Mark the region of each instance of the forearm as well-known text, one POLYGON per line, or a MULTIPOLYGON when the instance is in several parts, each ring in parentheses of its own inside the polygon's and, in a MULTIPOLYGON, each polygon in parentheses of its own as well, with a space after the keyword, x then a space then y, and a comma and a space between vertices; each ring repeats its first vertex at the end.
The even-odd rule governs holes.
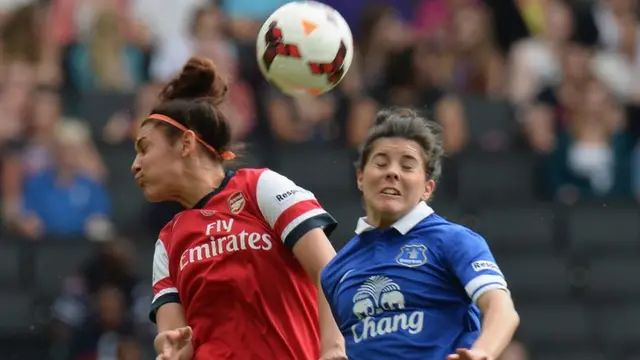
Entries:
POLYGON ((169 303, 160 307, 157 312, 156 317, 156 321, 158 332, 177 329, 183 327, 187 326, 186 318, 181 304, 177 303, 169 303))
POLYGON ((513 306, 510 298, 508 301, 492 302, 483 312, 482 330, 480 336, 473 345, 472 349, 482 350, 490 354, 495 358, 499 357, 504 350, 510 343, 519 323, 519 317, 513 306))
POLYGON ((344 340, 334 319, 328 302, 325 297, 320 284, 318 284, 318 299, 319 321, 321 340, 321 352, 323 352, 338 349, 344 349, 344 340))

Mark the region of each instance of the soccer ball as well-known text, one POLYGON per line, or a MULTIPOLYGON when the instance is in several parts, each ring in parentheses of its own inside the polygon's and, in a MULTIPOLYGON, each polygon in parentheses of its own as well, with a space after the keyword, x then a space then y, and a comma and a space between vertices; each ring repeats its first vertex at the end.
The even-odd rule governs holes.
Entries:
POLYGON ((268 18, 259 31, 256 48, 258 64, 265 78, 283 92, 292 96, 305 95, 319 95, 332 89, 340 82, 348 70, 353 60, 353 40, 351 31, 346 21, 335 9, 316 1, 296 1, 284 5, 278 9, 268 18))

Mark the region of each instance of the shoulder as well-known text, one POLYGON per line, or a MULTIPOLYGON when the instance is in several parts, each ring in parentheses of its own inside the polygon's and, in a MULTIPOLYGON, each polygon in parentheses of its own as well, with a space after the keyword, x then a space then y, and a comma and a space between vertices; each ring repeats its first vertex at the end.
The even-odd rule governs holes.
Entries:
POLYGON ((437 240, 437 244, 441 249, 445 250, 462 246, 469 246, 482 244, 486 244, 485 239, 477 233, 463 225, 449 221, 436 214, 434 214, 421 222, 418 226, 416 230, 417 235, 429 235, 437 240))
POLYGON ((42 185, 46 184, 51 183, 54 181, 54 175, 53 171, 49 170, 43 170, 45 171, 41 171, 30 174, 25 180, 25 185, 32 185, 37 184, 42 185))
POLYGON ((306 191, 299 187, 289 178, 277 172, 267 168, 262 168, 258 169, 241 169, 236 172, 238 179, 246 183, 255 194, 258 200, 264 200, 268 197, 277 202, 283 202, 286 198, 299 192, 306 191))
POLYGON ((167 248, 171 241, 173 232, 175 227, 180 221, 185 212, 186 211, 181 211, 174 216, 170 221, 166 223, 162 229, 161 229, 158 237, 158 241, 163 243, 167 248))
POLYGON ((359 253, 358 250, 361 244, 359 235, 356 235, 344 245, 344 247, 339 250, 334 258, 330 260, 322 271, 321 276, 323 283, 331 284, 339 280, 337 277, 342 275, 345 265, 349 264, 353 265, 353 261, 359 253))

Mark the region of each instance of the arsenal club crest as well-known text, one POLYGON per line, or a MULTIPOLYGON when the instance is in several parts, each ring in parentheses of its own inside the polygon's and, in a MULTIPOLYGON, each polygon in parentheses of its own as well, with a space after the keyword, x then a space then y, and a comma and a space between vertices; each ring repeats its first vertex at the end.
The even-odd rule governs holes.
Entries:
POLYGON ((398 264, 410 267, 418 267, 423 265, 427 263, 427 248, 425 245, 417 244, 411 244, 402 246, 400 253, 396 259, 396 261, 398 264))
POLYGON ((208 217, 213 216, 215 214, 215 210, 211 210, 203 209, 200 211, 203 216, 208 217))
POLYGON ((232 213, 236 214, 240 213, 243 209, 246 203, 246 200, 242 192, 238 191, 229 196, 228 201, 228 205, 229 209, 232 213))

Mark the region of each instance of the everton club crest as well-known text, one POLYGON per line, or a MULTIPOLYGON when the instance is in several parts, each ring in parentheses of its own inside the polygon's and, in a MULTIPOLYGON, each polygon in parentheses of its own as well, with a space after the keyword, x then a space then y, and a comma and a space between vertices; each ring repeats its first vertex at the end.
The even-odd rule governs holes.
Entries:
POLYGON ((400 250, 400 254, 397 256, 396 261, 398 264, 410 267, 418 267, 423 265, 427 263, 427 246, 420 244, 411 244, 409 245, 404 245, 400 250))

